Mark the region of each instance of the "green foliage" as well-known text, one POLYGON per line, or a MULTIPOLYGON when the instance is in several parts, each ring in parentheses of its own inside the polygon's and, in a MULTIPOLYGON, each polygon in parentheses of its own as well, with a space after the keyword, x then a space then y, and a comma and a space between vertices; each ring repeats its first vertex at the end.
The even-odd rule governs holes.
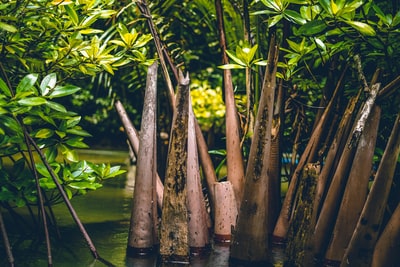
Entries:
POLYGON ((86 91, 80 86, 75 86, 78 80, 80 85, 86 85, 80 80, 87 75, 95 77, 100 73, 114 74, 118 68, 150 64, 153 60, 148 60, 146 45, 151 39, 150 34, 143 34, 121 23, 114 23, 117 13, 113 0, 99 1, 78 0, 74 1, 13 1, 3 2, 0 6, 0 169, 2 175, 0 200, 4 203, 13 203, 18 206, 33 204, 37 201, 35 183, 36 172, 40 175, 40 185, 55 199, 61 199, 55 188, 53 178, 57 178, 69 197, 99 188, 103 180, 114 177, 124 172, 116 166, 79 161, 76 149, 87 148, 84 138, 92 136, 80 126, 82 116, 69 110, 69 103, 75 96, 86 91), (29 135, 45 155, 45 162, 39 162, 37 152, 32 159, 27 152, 34 149, 25 135, 29 135), (43 166, 50 166, 57 177, 49 177, 49 171, 43 166))
POLYGON ((207 81, 191 80, 191 97, 194 113, 199 123, 202 130, 207 131, 211 129, 212 127, 219 128, 223 126, 225 113, 225 105, 223 101, 222 95, 222 91, 220 87, 215 88, 211 88, 207 81))
POLYGON ((60 196, 57 192, 55 183, 44 163, 40 163, 34 158, 32 162, 27 155, 28 149, 25 134, 29 134, 44 153, 47 163, 51 166, 59 181, 70 198, 74 195, 83 194, 88 190, 94 190, 101 187, 101 182, 106 179, 114 177, 124 172, 117 166, 113 167, 103 164, 98 165, 79 160, 75 149, 89 147, 83 142, 83 138, 91 135, 79 126, 81 118, 76 113, 68 111, 67 108, 53 100, 76 93, 81 89, 71 85, 57 86, 57 76, 52 73, 43 78, 39 84, 38 74, 30 74, 24 77, 16 87, 15 95, 1 78, 0 87, 2 91, 0 106, 0 130, 1 134, 0 141, 0 158, 10 158, 13 163, 10 169, 0 161, 0 171, 5 178, 0 183, 1 193, 0 200, 4 202, 13 203, 17 206, 36 203, 35 171, 32 167, 34 164, 36 172, 43 177, 39 179, 41 187, 47 191, 51 191, 52 198, 59 200, 60 196))
POLYGON ((231 59, 236 63, 222 65, 220 68, 225 69, 237 69, 254 68, 254 65, 263 66, 267 64, 266 60, 258 59, 254 59, 255 56, 258 48, 257 44, 253 46, 245 45, 243 47, 237 46, 236 49, 236 53, 231 52, 233 51, 227 50, 226 52, 230 59, 231 59))

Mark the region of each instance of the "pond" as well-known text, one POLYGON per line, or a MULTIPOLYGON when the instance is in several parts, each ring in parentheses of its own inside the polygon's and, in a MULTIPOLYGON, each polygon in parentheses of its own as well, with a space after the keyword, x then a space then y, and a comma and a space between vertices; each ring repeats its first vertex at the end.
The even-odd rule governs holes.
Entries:
MULTIPOLYGON (((129 227, 130 213, 133 191, 133 183, 128 181, 127 177, 123 176, 105 182, 103 187, 99 190, 90 192, 86 195, 73 198, 72 203, 91 238, 100 256, 118 267, 129 266, 142 267, 161 266, 156 257, 148 259, 136 259, 126 258, 126 250, 129 227)), ((106 265, 99 261, 94 259, 85 241, 64 204, 54 205, 54 212, 58 222, 61 238, 57 238, 53 232, 51 241, 54 267, 75 267, 79 266, 102 267, 106 265)), ((15 266, 21 266, 38 267, 47 266, 47 258, 45 241, 43 236, 34 236, 30 233, 20 233, 21 228, 17 227, 4 211, 5 222, 13 248, 13 253, 15 260, 15 266)), ((191 267, 224 267, 229 266, 229 246, 213 245, 213 249, 207 257, 191 259, 191 267)), ((87 159, 94 162, 109 162, 113 164, 122 164, 125 168, 128 157, 128 152, 88 151, 81 151, 81 158, 87 159)), ((5 251, 1 243, 0 248, 0 266, 8 266, 5 251)), ((178 265, 162 264, 162 266, 189 266, 187 265, 178 265)), ((42 233, 41 229, 37 229, 34 233, 42 233)), ((275 266, 282 266, 278 262, 275 266)), ((134 169, 129 170, 134 173, 134 169)))

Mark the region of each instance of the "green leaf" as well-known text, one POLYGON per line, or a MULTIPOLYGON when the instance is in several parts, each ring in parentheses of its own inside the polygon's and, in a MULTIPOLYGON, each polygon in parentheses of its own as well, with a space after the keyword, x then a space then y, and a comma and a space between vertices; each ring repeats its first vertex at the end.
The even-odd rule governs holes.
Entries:
POLYGON ((18 31, 18 29, 14 26, 0 21, 0 29, 8 32, 14 33, 18 31))
POLYGON ((51 177, 50 174, 44 164, 38 163, 35 164, 37 172, 40 174, 44 177, 50 178, 51 177))
POLYGON ((55 189, 56 187, 56 185, 52 179, 47 177, 43 177, 45 178, 40 178, 39 181, 40 187, 41 187, 47 190, 55 189))
POLYGON ((5 93, 3 94, 9 97, 11 97, 11 93, 10 90, 7 85, 4 81, 4 80, 0 78, 0 88, 1 92, 5 93))
POLYGON ((49 138, 54 135, 54 130, 48 129, 49 128, 44 128, 42 129, 41 129, 37 132, 34 134, 34 137, 42 139, 49 138))
POLYGON ((318 34, 325 30, 327 27, 327 26, 324 21, 320 20, 313 20, 309 22, 308 22, 300 27, 297 32, 298 35, 313 36, 318 34))
POLYGON ((279 12, 281 11, 281 8, 279 4, 275 2, 277 2, 278 1, 270 0, 261 0, 262 3, 267 7, 274 10, 274 11, 279 12))
POLYGON ((71 85, 67 85, 65 86, 56 86, 52 92, 51 92, 49 96, 52 98, 57 98, 73 94, 78 91, 82 89, 81 88, 76 86, 71 85))
POLYGON ((102 187, 102 185, 98 183, 92 183, 85 181, 80 181, 78 182, 72 182, 68 184, 68 186, 74 189, 83 190, 81 189, 86 189, 95 190, 101 187, 102 187))
POLYGON ((66 146, 61 144, 59 145, 61 152, 66 159, 72 162, 78 162, 79 158, 77 152, 75 150, 71 149, 70 149, 66 146))
POLYGON ((72 191, 68 188, 66 187, 64 187, 64 189, 68 197, 68 199, 72 199, 73 195, 72 191))
POLYGON ((21 92, 32 91, 34 92, 34 90, 31 90, 36 82, 38 78, 38 74, 28 74, 23 78, 17 86, 16 91, 17 93, 21 92))
POLYGON ((46 96, 50 91, 51 90, 56 86, 57 78, 56 74, 55 73, 51 73, 44 77, 40 85, 40 88, 42 96, 46 96))
POLYGON ((322 7, 328 14, 333 15, 333 12, 332 12, 330 0, 318 0, 318 1, 322 7))
POLYGON ((78 31, 82 34, 87 35, 92 34, 96 34, 104 32, 104 31, 99 29, 87 28, 89 29, 85 29, 78 31))
POLYGON ((67 112, 67 109, 62 105, 58 103, 51 101, 47 101, 46 105, 52 109, 63 113, 67 112))
POLYGON ((219 68, 222 69, 245 69, 246 67, 242 65, 234 64, 227 64, 223 65, 217 67, 219 68))
POLYGON ((80 26, 84 27, 88 27, 94 23, 100 15, 101 14, 95 14, 91 15, 86 18, 81 22, 80 26))
POLYGON ((79 25, 79 19, 77 14, 75 10, 76 9, 71 6, 73 5, 64 5, 64 7, 70 19, 76 27, 77 26, 79 25))
POLYGON ((391 24, 392 27, 395 27, 400 24, 400 11, 398 11, 394 17, 391 24))
POLYGON ((272 27, 278 23, 283 17, 283 15, 282 14, 278 14, 278 15, 271 17, 268 19, 268 26, 269 28, 272 27))
POLYGON ((304 24, 307 22, 300 14, 295 11, 291 10, 285 10, 283 13, 284 17, 290 21, 295 23, 303 25, 304 24))
POLYGON ((318 38, 314 38, 315 41, 318 47, 320 47, 325 53, 327 49, 326 50, 326 46, 322 40, 318 38))
POLYGON ((72 138, 67 140, 65 143, 72 147, 77 148, 88 148, 89 146, 82 141, 84 139, 81 137, 74 137, 72 138))
POLYGON ((51 146, 47 148, 44 152, 46 159, 48 162, 52 162, 56 160, 58 153, 58 152, 55 146, 51 146))
MULTIPOLYGON (((67 128, 71 128, 77 125, 78 125, 78 124, 81 120, 81 116, 76 116, 67 120, 65 126, 65 131, 67 128)), ((59 127, 62 128, 63 130, 63 127, 59 127)))
POLYGON ((86 131, 78 128, 74 128, 72 129, 67 129, 67 131, 65 132, 72 134, 78 135, 79 136, 88 137, 92 136, 86 131))
POLYGON ((243 66, 244 68, 246 65, 246 63, 244 62, 231 52, 228 50, 226 50, 226 53, 229 57, 230 58, 238 64, 243 66))
POLYGON ((338 13, 339 9, 339 8, 336 4, 334 0, 330 0, 330 5, 332 12, 333 15, 336 15, 338 13))
POLYGON ((361 33, 365 35, 371 36, 375 36, 376 34, 375 30, 369 25, 365 23, 357 21, 350 21, 344 20, 344 22, 351 26, 361 33))
POLYGON ((17 101, 20 105, 29 106, 35 106, 42 105, 47 103, 47 100, 45 98, 41 97, 31 97, 27 98, 21 99, 17 101))

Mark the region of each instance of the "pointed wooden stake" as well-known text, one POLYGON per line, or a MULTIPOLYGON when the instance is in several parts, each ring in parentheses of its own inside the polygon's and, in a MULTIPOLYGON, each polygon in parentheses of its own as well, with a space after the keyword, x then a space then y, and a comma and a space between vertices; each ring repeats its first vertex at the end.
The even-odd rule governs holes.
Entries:
POLYGON ((157 78, 157 62, 149 67, 148 72, 141 126, 140 139, 140 147, 137 159, 137 163, 135 179, 135 188, 134 193, 127 252, 129 256, 146 255, 152 252, 157 239, 156 228, 157 209, 155 196, 156 184, 156 124, 157 78))
MULTIPOLYGON (((207 215, 204 197, 201 185, 199 164, 196 141, 195 126, 195 118, 193 112, 189 112, 188 133, 188 159, 187 182, 187 193, 188 191, 187 199, 188 211, 189 243, 191 255, 199 255, 204 254, 209 244, 209 240, 206 216, 207 215)), ((189 99, 189 109, 192 110, 190 98, 189 99)))
POLYGON ((176 99, 176 107, 172 124, 171 132, 164 189, 164 194, 161 225, 160 252, 164 262, 179 262, 189 264, 188 218, 187 203, 187 189, 186 185, 187 173, 187 156, 189 97, 189 78, 187 74, 185 78, 180 71, 178 91, 176 99))
POLYGON ((356 228, 353 234, 341 263, 341 267, 350 266, 369 266, 374 247, 377 240, 387 202, 395 171, 397 159, 400 153, 400 112, 396 118, 393 128, 379 166, 372 186, 362 211, 356 228))
POLYGON ((369 180, 371 175, 374 152, 380 118, 381 110, 378 106, 375 106, 372 113, 366 122, 365 128, 360 137, 360 139, 346 186, 334 229, 332 234, 332 238, 327 251, 325 257, 329 262, 340 262, 354 230, 365 202, 367 196, 369 180), (354 192, 357 192, 357 198, 354 197, 354 192))
MULTIPOLYGON (((269 216, 267 192, 271 185, 268 170, 270 162, 271 146, 271 138, 273 111, 274 98, 276 86, 276 78, 278 55, 278 47, 274 41, 271 41, 268 57, 268 63, 265 75, 257 114, 253 140, 250 150, 248 163, 246 171, 246 180, 242 202, 239 212, 237 224, 233 234, 233 241, 231 247, 231 258, 235 260, 251 262, 259 264, 264 263, 268 261, 269 231, 268 221, 269 216)), ((275 41, 275 38, 270 39, 275 41)))
MULTIPOLYGON (((115 103, 115 107, 118 114, 120 118, 128 138, 129 144, 131 147, 136 157, 138 156, 139 146, 139 135, 137 131, 130 120, 125 109, 122 104, 118 99, 115 103)), ((162 207, 163 193, 164 187, 158 174, 157 172, 156 179, 156 184, 157 202, 158 206, 161 210, 162 207)))
POLYGON ((395 210, 386 226, 383 231, 375 247, 372 259, 371 267, 392 266, 396 266, 400 261, 399 247, 400 233, 400 203, 395 210))

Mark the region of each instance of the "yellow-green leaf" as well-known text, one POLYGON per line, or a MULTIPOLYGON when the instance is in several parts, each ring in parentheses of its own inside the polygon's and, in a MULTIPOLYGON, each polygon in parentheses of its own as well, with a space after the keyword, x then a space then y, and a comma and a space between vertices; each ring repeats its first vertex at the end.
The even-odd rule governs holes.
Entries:
POLYGON ((376 34, 375 30, 369 25, 365 23, 357 21, 345 21, 347 20, 343 21, 346 23, 357 30, 361 33, 365 35, 371 36, 375 36, 376 34))

